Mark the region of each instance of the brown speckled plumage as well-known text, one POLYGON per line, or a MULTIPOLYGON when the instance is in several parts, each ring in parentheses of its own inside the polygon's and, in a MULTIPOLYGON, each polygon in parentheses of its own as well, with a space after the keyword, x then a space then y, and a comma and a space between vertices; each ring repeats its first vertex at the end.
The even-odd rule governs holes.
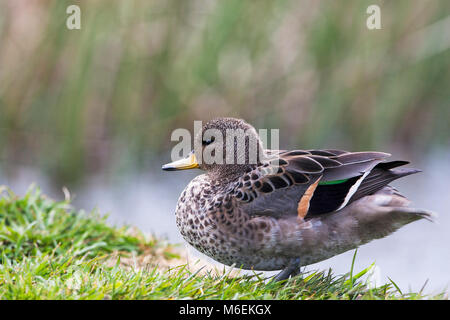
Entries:
MULTIPOLYGON (((283 151, 264 150, 264 155, 257 164, 221 164, 199 165, 206 172, 193 179, 181 194, 176 209, 176 223, 186 241, 203 253, 224 264, 255 270, 277 270, 285 268, 296 258, 300 258, 300 265, 306 265, 320 261, 391 233, 406 224, 421 218, 431 219, 432 213, 408 207, 409 202, 393 188, 387 185, 390 181, 418 171, 413 169, 395 169, 399 166, 408 163, 403 161, 384 162, 388 154, 377 152, 364 152, 354 153, 337 150, 305 150, 283 151), (308 202, 308 212, 305 217, 298 214, 298 205, 308 188, 315 184, 307 193, 314 193, 303 200, 308 202), (274 165, 271 161, 273 155, 279 155, 279 162, 274 165)), ((202 134, 209 127, 225 132, 227 128, 255 129, 242 120, 227 118, 210 121, 203 127, 202 134)), ((248 160, 245 148, 243 156, 248 160)), ((201 134, 195 139, 203 139, 201 134)))

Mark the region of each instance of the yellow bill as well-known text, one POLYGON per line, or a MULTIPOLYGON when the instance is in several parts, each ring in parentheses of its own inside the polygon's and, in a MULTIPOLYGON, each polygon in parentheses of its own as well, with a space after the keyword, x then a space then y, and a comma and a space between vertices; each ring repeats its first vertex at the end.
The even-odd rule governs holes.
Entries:
POLYGON ((196 168, 200 167, 196 159, 195 153, 191 152, 188 157, 166 164, 162 166, 162 170, 171 171, 179 170, 183 170, 196 168))

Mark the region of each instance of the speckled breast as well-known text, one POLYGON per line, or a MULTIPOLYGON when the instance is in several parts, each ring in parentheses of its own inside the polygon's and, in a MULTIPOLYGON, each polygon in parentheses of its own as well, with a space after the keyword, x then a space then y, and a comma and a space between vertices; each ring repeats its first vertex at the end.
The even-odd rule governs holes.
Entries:
POLYGON ((208 176, 204 174, 193 179, 181 194, 176 209, 176 222, 181 234, 187 242, 201 252, 222 263, 246 269, 265 270, 277 270, 283 268, 288 262, 288 257, 274 257, 263 249, 267 243, 273 239, 272 235, 277 224, 270 219, 252 219, 242 210, 234 197, 235 188, 238 182, 228 181, 222 181, 213 183, 209 180, 208 176))

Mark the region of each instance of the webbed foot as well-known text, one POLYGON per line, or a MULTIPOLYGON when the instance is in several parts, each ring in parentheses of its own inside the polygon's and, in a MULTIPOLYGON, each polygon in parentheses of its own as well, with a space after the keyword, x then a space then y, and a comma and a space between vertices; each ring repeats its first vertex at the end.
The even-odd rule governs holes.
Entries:
POLYGON ((273 278, 273 281, 277 281, 276 282, 285 280, 292 276, 292 277, 295 276, 300 273, 300 258, 295 258, 297 259, 292 259, 286 267, 285 269, 284 269, 273 278))

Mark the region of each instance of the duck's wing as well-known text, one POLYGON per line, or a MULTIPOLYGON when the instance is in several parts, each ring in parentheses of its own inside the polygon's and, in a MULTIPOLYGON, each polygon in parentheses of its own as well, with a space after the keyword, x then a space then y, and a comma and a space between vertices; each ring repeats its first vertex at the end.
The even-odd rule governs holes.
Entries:
MULTIPOLYGON (((356 193, 362 182, 377 165, 390 155, 382 152, 349 152, 341 150, 294 150, 290 151, 276 150, 267 150, 267 154, 273 157, 242 176, 235 191, 235 196, 241 203, 242 208, 251 215, 267 215, 278 217, 289 215, 295 215, 304 218, 307 213, 316 214, 335 211, 344 207, 356 193)), ((370 187, 366 184, 365 191, 371 191, 370 187)), ((364 194, 360 193, 359 198, 364 194)))

